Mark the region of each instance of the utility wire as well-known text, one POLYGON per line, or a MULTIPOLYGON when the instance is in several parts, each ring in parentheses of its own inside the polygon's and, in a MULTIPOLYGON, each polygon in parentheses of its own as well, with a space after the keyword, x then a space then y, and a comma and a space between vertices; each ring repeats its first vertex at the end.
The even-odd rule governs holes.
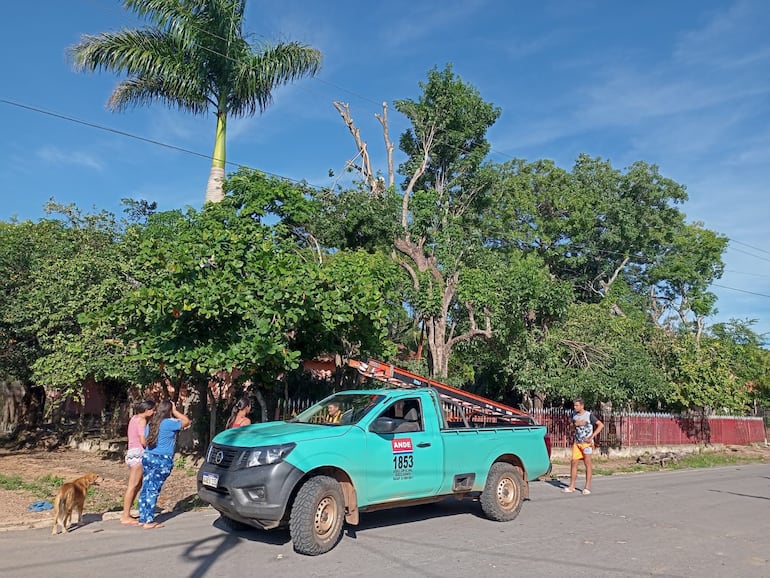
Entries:
MULTIPOLYGON (((209 155, 160 141, 91 122, 82 120, 74 117, 28 105, 2 98, 0 98, 0 103, 6 104, 30 111, 46 115, 78 124, 145 142, 188 154, 211 161, 214 159, 213 155, 209 155)), ((296 179, 240 163, 225 160, 225 164, 240 168, 246 168, 260 171, 267 175, 311 187, 317 190, 321 191, 326 189, 296 179)))
POLYGON ((760 260, 770 262, 770 258, 765 257, 758 255, 756 255, 750 252, 739 249, 735 247, 732 247, 732 250, 740 253, 745 254, 760 260))
MULTIPOLYGON (((213 155, 206 154, 186 148, 141 136, 60 113, 21 103, 0 97, 0 103, 5 104, 52 117, 137 140, 212 161, 213 155)), ((319 191, 329 190, 328 188, 322 187, 283 175, 268 171, 245 164, 226 160, 226 164, 238 168, 246 168, 260 171, 267 175, 306 186, 319 191)), ((625 257, 627 253, 605 249, 592 249, 592 254, 614 257, 625 257)), ((733 247, 733 250, 740 252, 761 260, 770 261, 769 259, 733 247)), ((731 239, 731 241, 744 245, 748 244, 731 239)), ((586 250, 585 247, 576 247, 577 249, 586 250)), ((765 251, 755 247, 751 247, 756 250, 765 251)), ((757 274, 745 273, 745 274, 761 276, 757 274)))
MULTIPOLYGON (((212 161, 213 155, 206 154, 186 148, 141 136, 60 113, 21 103, 0 97, 1 103, 63 120, 137 140, 212 161)), ((329 190, 323 187, 290 177, 241 163, 226 160, 226 164, 238 168, 247 168, 253 170, 258 170, 264 174, 312 188, 319 191, 329 190)), ((602 249, 592 249, 593 254, 615 257, 625 257, 627 253, 602 249)), ((733 250, 746 254, 754 258, 770 262, 770 259, 733 247, 733 250)), ((731 239, 731 242, 749 246, 753 249, 770 253, 756 247, 731 239)), ((757 274, 749 273, 742 273, 750 275, 763 276, 757 274)))
POLYGON ((746 290, 740 289, 719 284, 715 283, 711 283, 712 286, 730 290, 748 294, 768 298, 770 298, 770 295, 746 290))
POLYGON ((731 238, 730 237, 729 241, 749 248, 770 255, 770 251, 744 243, 735 239, 731 238))
MULTIPOLYGON (((355 91, 318 77, 310 77, 308 81, 315 81, 351 95, 362 101, 378 106, 383 102, 383 100, 377 101, 370 97, 361 94, 355 91)), ((198 44, 198 48, 215 55, 236 63, 236 59, 227 54, 218 51, 212 48, 198 44)), ((230 40, 210 30, 194 26, 189 26, 193 29, 212 38, 228 42, 230 40)), ((497 154, 510 160, 514 160, 518 157, 490 148, 489 153, 497 154)), ((471 151, 459 146, 449 147, 463 154, 467 154, 471 151)), ((319 94, 299 85, 295 87, 311 94, 319 94)), ((101 6, 99 7, 112 12, 116 12, 114 9, 101 6)), ((271 42, 263 35, 258 35, 266 39, 265 45, 271 42)), ((445 133, 450 131, 441 131, 445 133)))

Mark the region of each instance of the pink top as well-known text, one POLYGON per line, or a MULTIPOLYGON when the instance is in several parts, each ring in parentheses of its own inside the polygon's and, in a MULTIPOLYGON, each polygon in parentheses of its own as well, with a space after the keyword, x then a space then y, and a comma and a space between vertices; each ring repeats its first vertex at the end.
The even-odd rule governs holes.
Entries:
POLYGON ((128 449, 143 449, 140 436, 144 434, 144 427, 141 423, 142 417, 138 415, 134 415, 130 419, 127 432, 128 440, 128 449))

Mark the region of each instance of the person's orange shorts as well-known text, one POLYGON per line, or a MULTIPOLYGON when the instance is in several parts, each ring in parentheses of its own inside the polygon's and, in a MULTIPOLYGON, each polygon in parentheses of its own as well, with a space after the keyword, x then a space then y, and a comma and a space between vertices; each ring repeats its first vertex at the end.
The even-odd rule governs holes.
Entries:
POLYGON ((585 455, 592 455, 593 451, 594 444, 589 442, 590 443, 574 443, 572 446, 572 460, 583 460, 585 455))

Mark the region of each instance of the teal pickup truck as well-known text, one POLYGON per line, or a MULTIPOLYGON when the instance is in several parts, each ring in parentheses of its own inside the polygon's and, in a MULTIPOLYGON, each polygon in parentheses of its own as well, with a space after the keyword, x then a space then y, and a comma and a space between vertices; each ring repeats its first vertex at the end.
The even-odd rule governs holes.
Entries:
POLYGON ((213 439, 197 477, 199 497, 216 509, 230 526, 246 525, 263 529, 288 526, 295 551, 314 556, 331 550, 341 538, 344 522, 356 526, 361 512, 438 501, 448 496, 478 496, 485 516, 497 521, 512 521, 519 513, 523 500, 528 497, 528 483, 550 471, 550 450, 545 427, 527 419, 502 425, 475 427, 464 418, 458 422, 447 418, 446 403, 433 388, 352 390, 334 394, 288 421, 262 423, 223 431, 213 439))

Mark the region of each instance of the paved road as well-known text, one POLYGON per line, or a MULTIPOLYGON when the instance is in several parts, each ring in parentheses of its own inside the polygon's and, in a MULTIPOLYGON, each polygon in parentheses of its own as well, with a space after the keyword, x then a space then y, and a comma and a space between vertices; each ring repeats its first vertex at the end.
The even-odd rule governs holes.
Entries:
POLYGON ((212 510, 186 513, 165 520, 166 528, 150 530, 121 526, 117 521, 91 521, 66 536, 51 536, 48 529, 0 533, 0 576, 23 577, 151 576, 172 578, 262 575, 282 576, 451 577, 528 575, 533 576, 770 576, 770 464, 595 478, 593 496, 563 495, 555 484, 536 482, 518 520, 510 523, 494 523, 483 518, 477 503, 450 500, 439 504, 362 515, 362 525, 346 534, 334 551, 319 557, 304 557, 293 552, 287 531, 227 533, 212 510))

